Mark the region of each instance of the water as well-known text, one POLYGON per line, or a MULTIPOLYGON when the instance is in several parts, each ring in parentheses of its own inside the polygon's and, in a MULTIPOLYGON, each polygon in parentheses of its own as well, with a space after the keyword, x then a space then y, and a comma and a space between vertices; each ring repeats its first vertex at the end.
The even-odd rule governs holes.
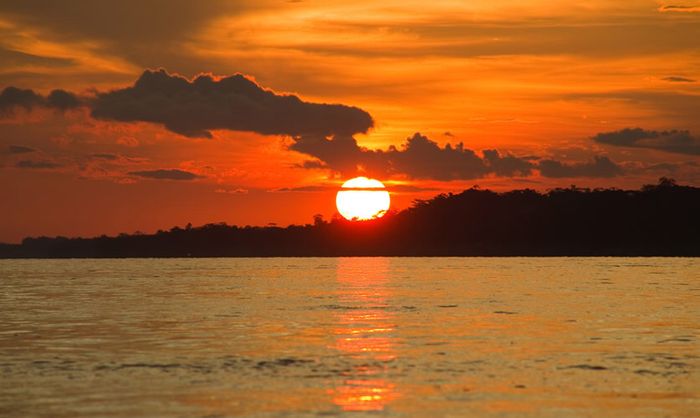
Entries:
POLYGON ((0 260, 0 417, 112 417, 343 416, 606 417, 697 417, 700 410, 700 345, 700 259, 610 258, 284 258, 278 259, 8 260, 0 260))

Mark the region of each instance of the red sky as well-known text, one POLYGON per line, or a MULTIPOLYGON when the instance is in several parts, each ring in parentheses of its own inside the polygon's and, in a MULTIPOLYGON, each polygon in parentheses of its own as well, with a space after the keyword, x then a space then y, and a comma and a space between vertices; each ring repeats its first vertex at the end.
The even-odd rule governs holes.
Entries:
POLYGON ((315 213, 333 216, 335 188, 356 174, 373 175, 392 187, 394 209, 406 207, 414 199, 477 185, 499 189, 579 186, 636 188, 666 175, 684 184, 700 185, 700 1, 591 1, 572 6, 572 2, 531 0, 447 1, 224 1, 123 1, 111 5, 85 0, 63 2, 30 0, 0 3, 0 242, 15 242, 28 235, 99 235, 213 222, 246 225, 309 223, 315 213))

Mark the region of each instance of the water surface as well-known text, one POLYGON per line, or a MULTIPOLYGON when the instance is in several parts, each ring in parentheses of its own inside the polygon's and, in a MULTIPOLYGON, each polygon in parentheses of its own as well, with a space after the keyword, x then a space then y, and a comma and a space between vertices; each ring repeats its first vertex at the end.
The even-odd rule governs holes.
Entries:
POLYGON ((700 344, 700 260, 675 258, 251 258, 239 259, 6 260, 0 260, 0 416, 113 417, 359 416, 692 417, 700 410, 700 344))

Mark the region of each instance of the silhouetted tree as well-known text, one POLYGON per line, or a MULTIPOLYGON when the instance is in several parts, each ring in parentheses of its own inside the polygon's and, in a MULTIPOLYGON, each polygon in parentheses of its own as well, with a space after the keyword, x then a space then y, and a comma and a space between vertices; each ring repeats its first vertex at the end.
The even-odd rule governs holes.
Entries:
POLYGON ((313 217, 313 225, 317 227, 321 226, 326 224, 326 223, 322 214, 315 214, 313 217))

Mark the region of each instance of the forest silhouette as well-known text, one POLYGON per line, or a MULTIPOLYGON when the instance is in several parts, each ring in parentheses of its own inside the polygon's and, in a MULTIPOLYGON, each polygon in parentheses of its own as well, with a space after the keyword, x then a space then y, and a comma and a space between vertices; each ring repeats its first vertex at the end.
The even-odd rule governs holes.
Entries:
POLYGON ((474 187, 457 194, 441 194, 429 200, 416 200, 410 208, 369 221, 353 222, 337 217, 328 222, 316 214, 313 224, 282 227, 240 227, 218 223, 194 227, 190 225, 150 234, 124 234, 91 238, 41 237, 24 239, 21 244, 0 244, 0 258, 160 257, 383 256, 700 256, 700 188, 677 185, 673 179, 661 178, 658 184, 643 186, 640 190, 559 188, 543 193, 528 189, 499 193, 474 187))

